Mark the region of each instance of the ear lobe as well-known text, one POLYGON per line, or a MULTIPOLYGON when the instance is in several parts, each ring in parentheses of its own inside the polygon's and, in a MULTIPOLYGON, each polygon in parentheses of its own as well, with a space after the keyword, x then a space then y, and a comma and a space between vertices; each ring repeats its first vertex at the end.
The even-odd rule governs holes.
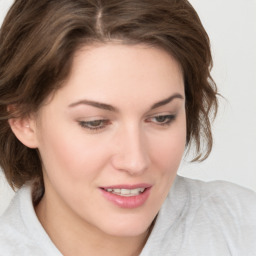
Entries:
POLYGON ((12 118, 8 120, 10 126, 17 139, 26 146, 30 148, 37 148, 37 140, 35 126, 35 121, 30 118, 12 118))

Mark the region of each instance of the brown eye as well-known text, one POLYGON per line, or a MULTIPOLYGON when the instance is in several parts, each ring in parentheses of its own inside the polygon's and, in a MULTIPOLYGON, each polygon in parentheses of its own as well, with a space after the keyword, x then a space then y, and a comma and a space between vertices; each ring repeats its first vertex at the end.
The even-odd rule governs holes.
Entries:
POLYGON ((147 121, 150 122, 154 123, 158 125, 162 125, 162 126, 171 124, 171 122, 175 120, 176 116, 174 115, 157 115, 159 116, 155 116, 148 119, 147 121))
POLYGON ((86 128, 91 130, 95 130, 104 128, 109 124, 109 120, 106 120, 102 119, 104 120, 100 120, 84 121, 80 121, 79 124, 81 127, 86 128))
POLYGON ((167 121, 165 120, 169 120, 168 117, 168 116, 159 116, 155 117, 155 120, 160 123, 163 123, 167 121))
POLYGON ((88 121, 88 125, 90 125, 92 127, 97 127, 102 125, 102 120, 97 120, 89 122, 88 121))

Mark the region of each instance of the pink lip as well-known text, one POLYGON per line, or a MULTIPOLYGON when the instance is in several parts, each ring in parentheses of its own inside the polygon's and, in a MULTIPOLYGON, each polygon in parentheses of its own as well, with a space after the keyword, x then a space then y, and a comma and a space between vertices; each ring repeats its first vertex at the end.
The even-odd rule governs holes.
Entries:
POLYGON ((120 188, 129 189, 144 188, 148 188, 152 186, 150 184, 142 183, 140 184, 136 184, 132 185, 122 184, 110 186, 104 187, 106 186, 100 188, 104 189, 122 189, 120 188))
POLYGON ((147 184, 138 184, 134 185, 117 185, 113 186, 103 187, 100 188, 103 195, 107 200, 122 208, 126 208, 130 209, 139 207, 143 205, 149 197, 151 189, 151 185, 147 184), (116 189, 120 188, 129 189, 141 188, 145 188, 144 192, 138 195, 127 197, 114 194, 106 191, 105 189, 110 189, 108 188, 116 189))

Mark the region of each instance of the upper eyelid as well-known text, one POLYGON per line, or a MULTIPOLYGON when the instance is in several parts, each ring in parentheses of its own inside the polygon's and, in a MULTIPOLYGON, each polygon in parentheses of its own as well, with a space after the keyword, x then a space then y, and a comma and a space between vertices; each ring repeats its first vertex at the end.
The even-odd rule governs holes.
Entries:
MULTIPOLYGON (((101 130, 107 128, 110 124, 111 126, 111 121, 108 119, 99 119, 95 118, 97 119, 87 120, 89 121, 81 120, 77 122, 80 124, 81 128, 82 127, 89 130, 94 131, 101 130), (92 123, 98 121, 102 122, 97 126, 93 126, 92 123)), ((152 115, 149 117, 144 119, 147 123, 148 119, 151 119, 159 117, 166 117, 167 119, 167 120, 163 122, 160 122, 148 121, 154 123, 157 125, 164 126, 168 125, 173 122, 176 118, 177 115, 176 114, 172 114, 168 113, 170 114, 160 114, 152 115)))
POLYGON ((151 118, 161 116, 167 116, 169 115, 173 116, 177 115, 177 111, 173 112, 175 111, 172 112, 168 111, 164 111, 162 112, 157 112, 147 115, 146 118, 147 120, 147 118, 151 118))
POLYGON ((164 117, 175 118, 176 116, 176 114, 161 114, 159 115, 154 115, 150 116, 147 118, 145 119, 150 119, 160 117, 164 117))
MULTIPOLYGON (((91 122, 100 121, 111 122, 111 118, 95 117, 85 117, 87 118, 82 118, 77 121, 79 122, 83 122, 87 123, 91 122)), ((164 112, 162 113, 156 113, 145 116, 143 119, 147 119, 156 117, 165 116, 174 116, 178 115, 176 113, 164 112)))
POLYGON ((99 121, 103 123, 107 123, 111 121, 108 119, 94 119, 92 120, 81 120, 77 122, 81 123, 85 123, 88 124, 99 121))
POLYGON ((96 119, 98 120, 88 121, 78 121, 79 125, 83 128, 91 131, 95 131, 103 129, 107 127, 108 125, 108 120, 102 120, 96 119), (98 121, 102 122, 100 124, 95 126, 91 124, 94 122, 97 122, 98 121))
POLYGON ((100 116, 86 116, 88 117, 84 117, 76 118, 78 122, 86 122, 101 121, 99 120, 106 121, 111 119, 106 117, 105 118, 100 116))

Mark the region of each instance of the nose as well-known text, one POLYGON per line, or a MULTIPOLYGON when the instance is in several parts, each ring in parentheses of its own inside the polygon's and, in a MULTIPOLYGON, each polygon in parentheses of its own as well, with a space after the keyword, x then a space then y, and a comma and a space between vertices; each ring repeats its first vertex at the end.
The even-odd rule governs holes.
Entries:
POLYGON ((150 163, 150 158, 148 154, 148 149, 147 142, 145 136, 143 136, 143 132, 138 128, 131 127, 125 129, 116 136, 115 141, 116 149, 114 154, 112 158, 112 164, 114 168, 120 171, 124 171, 132 175, 139 175, 146 171, 150 163))

